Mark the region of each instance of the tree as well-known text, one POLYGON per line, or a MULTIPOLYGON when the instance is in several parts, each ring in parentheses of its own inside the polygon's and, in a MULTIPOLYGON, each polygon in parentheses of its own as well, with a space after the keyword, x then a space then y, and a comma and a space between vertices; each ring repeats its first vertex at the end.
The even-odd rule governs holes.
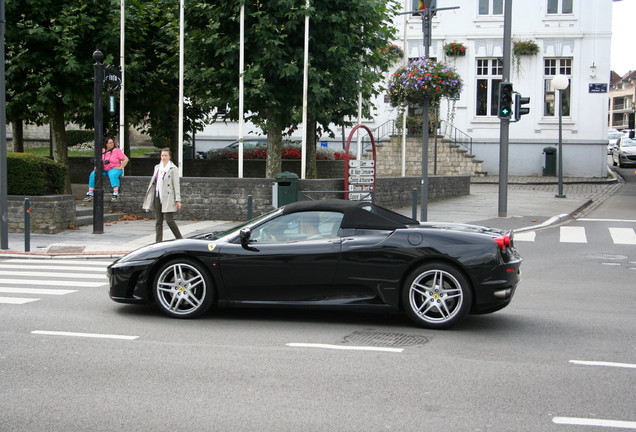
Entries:
MULTIPOLYGON (((83 125, 91 124, 93 96, 92 87, 92 54, 97 46, 107 51, 115 42, 114 34, 108 29, 113 18, 112 11, 116 9, 113 1, 83 0, 58 0, 54 2, 43 2, 39 0, 6 0, 6 49, 7 116, 13 122, 21 121, 38 124, 51 123, 54 146, 53 154, 54 160, 68 166, 68 155, 65 127, 68 122, 76 122, 83 125)), ((70 193, 70 178, 67 173, 66 192, 70 193)))
MULTIPOLYGON (((296 0, 252 0, 245 3, 246 26, 245 61, 245 106, 248 118, 262 129, 268 137, 267 177, 273 178, 281 169, 280 151, 284 132, 296 128, 301 121, 302 93, 302 76, 305 14, 309 13, 311 18, 309 91, 310 123, 319 123, 322 130, 327 130, 329 123, 344 124, 346 117, 356 114, 359 92, 366 99, 380 90, 374 85, 384 78, 382 74, 391 62, 379 52, 390 43, 394 34, 390 21, 396 3, 377 0, 361 0, 353 3, 342 0, 321 0, 306 11, 303 3, 296 0)), ((205 90, 192 92, 206 100, 202 105, 229 106, 227 118, 238 120, 239 1, 211 5, 201 2, 192 5, 188 15, 188 24, 196 22, 198 30, 189 29, 192 41, 197 43, 197 49, 190 58, 189 82, 193 89, 205 90)), ((315 133, 309 133, 313 136, 311 148, 315 151, 315 133)))

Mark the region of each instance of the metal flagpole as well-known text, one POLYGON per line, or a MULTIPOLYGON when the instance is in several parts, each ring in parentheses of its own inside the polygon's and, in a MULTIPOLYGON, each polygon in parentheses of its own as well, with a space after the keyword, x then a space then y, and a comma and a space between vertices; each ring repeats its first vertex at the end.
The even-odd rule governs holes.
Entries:
POLYGON ((0 0, 0 75, 0 248, 4 250, 8 249, 8 190, 7 167, 7 153, 6 130, 6 108, 5 104, 6 98, 5 73, 5 0, 0 0))
POLYGON ((306 179, 306 153, 308 124, 307 126, 308 82, 308 67, 309 59, 308 61, 309 43, 309 14, 310 0, 306 0, 305 5, 306 9, 305 14, 304 49, 303 80, 303 91, 302 114, 303 131, 301 145, 301 179, 306 179))
POLYGON ((124 107, 125 103, 124 95, 125 95, 124 89, 125 85, 125 0, 121 0, 120 3, 120 68, 121 78, 119 102, 119 143, 121 148, 125 150, 125 121, 124 117, 125 113, 124 107))
POLYGON ((183 176, 184 157, 183 150, 183 133, 184 129, 183 120, 183 101, 184 93, 183 89, 184 61, 184 7, 185 9, 184 0, 180 0, 180 7, 179 52, 179 81, 178 128, 178 142, 179 176, 183 176))
POLYGON ((243 178, 243 173, 244 157, 243 152, 244 130, 244 53, 244 10, 245 6, 243 2, 240 9, 240 30, 239 61, 239 104, 238 108, 239 112, 238 125, 238 138, 239 142, 238 157, 238 177, 243 178))

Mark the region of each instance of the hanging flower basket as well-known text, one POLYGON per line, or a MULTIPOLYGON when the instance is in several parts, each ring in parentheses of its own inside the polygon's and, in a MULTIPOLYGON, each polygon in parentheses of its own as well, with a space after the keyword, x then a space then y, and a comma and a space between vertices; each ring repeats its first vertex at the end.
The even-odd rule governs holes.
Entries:
POLYGON ((432 100, 438 100, 443 97, 450 98, 458 98, 462 88, 462 82, 460 77, 454 69, 440 62, 430 59, 419 59, 410 62, 407 66, 400 67, 392 76, 388 84, 388 96, 393 106, 399 106, 405 104, 421 104, 425 98, 432 100))
POLYGON ((466 53, 466 46, 463 44, 459 42, 450 42, 452 43, 445 44, 443 48, 444 48, 444 51, 447 56, 464 56, 466 53))
POLYGON ((517 41, 513 43, 513 53, 515 56, 526 55, 536 55, 539 51, 539 47, 534 41, 529 40, 525 41, 517 41))

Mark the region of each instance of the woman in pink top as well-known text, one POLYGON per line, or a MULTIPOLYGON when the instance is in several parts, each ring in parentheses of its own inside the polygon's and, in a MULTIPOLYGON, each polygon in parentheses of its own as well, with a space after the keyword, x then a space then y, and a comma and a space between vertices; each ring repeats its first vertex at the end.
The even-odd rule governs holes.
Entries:
MULTIPOLYGON (((104 177, 108 176, 110 184, 113 189, 113 195, 111 201, 116 202, 119 198, 120 178, 123 174, 123 170, 129 160, 127 156, 117 146, 113 137, 106 137, 102 151, 102 156, 103 170, 102 174, 104 177)), ((95 182, 95 169, 90 173, 88 185, 89 189, 83 201, 92 201, 94 192, 95 182)))

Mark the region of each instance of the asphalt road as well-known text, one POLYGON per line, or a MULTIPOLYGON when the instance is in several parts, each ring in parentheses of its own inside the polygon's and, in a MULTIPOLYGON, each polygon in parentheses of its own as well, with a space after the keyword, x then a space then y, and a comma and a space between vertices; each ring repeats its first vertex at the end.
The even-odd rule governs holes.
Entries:
MULTIPOLYGON (((516 242, 524 258, 523 280, 510 307, 491 315, 471 316, 452 331, 432 331, 413 328, 403 316, 313 312, 237 310, 213 311, 200 319, 185 321, 166 318, 152 308, 117 304, 108 299, 102 268, 90 269, 81 263, 56 264, 58 269, 43 269, 40 263, 13 270, 13 279, 30 281, 32 288, 45 288, 48 281, 72 292, 57 295, 23 294, 19 297, 39 300, 15 304, 0 304, 2 327, 0 334, 0 431, 14 431, 444 431, 571 431, 636 430, 636 299, 633 282, 636 269, 636 245, 617 243, 608 231, 618 223, 589 220, 546 229, 516 242), (574 238, 569 227, 584 228, 586 242, 570 242, 574 238), (72 265, 78 270, 59 270, 72 265)), ((608 215, 634 215, 634 200, 608 200, 584 218, 605 220, 608 215)), ((622 222, 619 227, 636 229, 636 221, 622 222)), ((629 194, 631 181, 622 188, 629 194)))

